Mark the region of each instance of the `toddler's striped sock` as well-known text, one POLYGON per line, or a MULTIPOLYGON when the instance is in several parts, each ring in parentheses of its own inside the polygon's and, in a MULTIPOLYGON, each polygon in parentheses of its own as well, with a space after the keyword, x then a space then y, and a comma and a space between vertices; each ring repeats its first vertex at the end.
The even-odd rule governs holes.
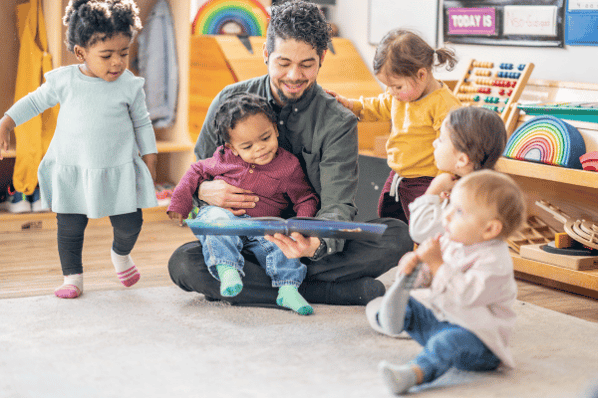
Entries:
POLYGON ((113 248, 111 251, 111 257, 118 277, 120 281, 124 286, 128 287, 132 286, 140 280, 140 274, 137 269, 130 256, 131 255, 120 255, 114 252, 113 248))
POLYGON ((64 276, 64 280, 63 284, 54 291, 55 296, 61 298, 65 298, 70 299, 79 297, 83 292, 83 274, 73 274, 71 275, 64 276))

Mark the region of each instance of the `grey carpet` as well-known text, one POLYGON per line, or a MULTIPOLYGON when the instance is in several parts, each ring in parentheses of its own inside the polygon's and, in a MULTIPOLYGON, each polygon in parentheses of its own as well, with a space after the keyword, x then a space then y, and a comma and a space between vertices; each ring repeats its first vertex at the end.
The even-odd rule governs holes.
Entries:
MULTIPOLYGON (((201 295, 184 292, 176 286, 86 293, 78 300, 61 300, 51 296, 0 300, 0 398, 188 397, 390 397, 377 372, 377 363, 383 359, 398 363, 406 362, 420 351, 419 345, 408 338, 391 338, 380 335, 369 328, 362 307, 350 307, 315 305, 315 315, 302 317, 285 310, 239 307, 205 301, 201 295)), ((425 397, 580 397, 587 386, 598 374, 598 324, 519 302, 516 307, 519 318, 512 343, 517 370, 482 373, 450 371, 430 386, 412 390, 410 395, 425 397)))

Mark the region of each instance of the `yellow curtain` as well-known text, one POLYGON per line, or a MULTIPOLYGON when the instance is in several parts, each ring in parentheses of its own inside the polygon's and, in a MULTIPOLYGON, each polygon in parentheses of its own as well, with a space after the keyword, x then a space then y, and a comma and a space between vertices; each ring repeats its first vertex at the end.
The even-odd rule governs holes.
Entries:
MULTIPOLYGON (((48 47, 45 22, 43 17, 41 0, 31 0, 30 2, 17 5, 17 16, 19 31, 20 45, 15 94, 15 102, 40 86, 43 81, 43 74, 52 69, 52 59, 48 51, 48 47)), ((47 150, 54 133, 59 106, 49 109, 25 123, 15 128, 16 144, 16 156, 13 177, 13 183, 15 190, 29 195, 33 193, 37 185, 37 170, 42 158, 47 150)))

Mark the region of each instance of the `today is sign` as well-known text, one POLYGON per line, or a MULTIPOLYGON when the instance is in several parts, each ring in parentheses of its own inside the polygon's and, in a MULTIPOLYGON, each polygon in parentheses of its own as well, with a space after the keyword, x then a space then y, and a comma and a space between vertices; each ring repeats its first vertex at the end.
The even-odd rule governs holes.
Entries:
POLYGON ((448 8, 448 33, 452 35, 496 35, 496 25, 495 8, 448 8))

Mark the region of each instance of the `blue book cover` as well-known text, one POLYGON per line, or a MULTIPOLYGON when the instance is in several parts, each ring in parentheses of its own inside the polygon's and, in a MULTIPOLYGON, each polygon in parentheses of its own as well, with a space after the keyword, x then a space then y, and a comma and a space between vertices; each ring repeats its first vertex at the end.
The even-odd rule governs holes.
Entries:
POLYGON ((271 235, 278 233, 289 235, 293 232, 297 232, 305 236, 311 236, 323 238, 333 238, 357 240, 367 240, 374 241, 379 239, 386 229, 387 225, 364 223, 335 221, 312 218, 295 218, 285 219, 274 217, 258 217, 233 220, 202 221, 195 219, 185 221, 195 235, 225 235, 256 236, 271 235))

